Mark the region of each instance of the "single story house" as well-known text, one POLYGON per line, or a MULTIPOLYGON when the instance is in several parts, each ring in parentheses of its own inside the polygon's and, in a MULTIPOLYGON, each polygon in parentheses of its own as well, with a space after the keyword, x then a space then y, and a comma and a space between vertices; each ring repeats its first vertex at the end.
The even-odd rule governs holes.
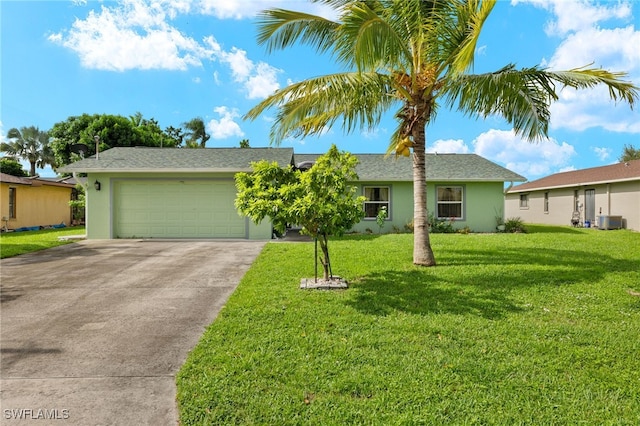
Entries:
MULTIPOLYGON (((70 173, 86 173, 88 178, 87 203, 87 237, 91 239, 132 238, 224 238, 269 239, 272 234, 271 224, 266 221, 258 225, 239 215, 234 206, 236 194, 234 175, 239 172, 251 172, 250 163, 263 159, 287 167, 313 162, 319 155, 295 154, 292 148, 218 148, 190 149, 178 148, 121 147, 108 150, 64 167, 60 171, 70 173)), ((456 227, 467 227, 478 232, 494 232, 496 227, 495 215, 504 211, 504 182, 523 182, 525 178, 474 154, 428 154, 427 159, 428 209, 445 219, 453 219, 456 227)), ((357 171, 361 180, 354 182, 368 199, 363 207, 366 213, 365 219, 353 231, 376 230, 375 214, 381 206, 387 207, 389 214, 384 230, 388 232, 395 227, 402 229, 413 219, 412 162, 410 158, 394 158, 379 154, 356 154, 360 161, 357 171)))
MULTIPOLYGON (((525 178, 475 154, 435 154, 426 154, 427 208, 438 219, 451 220, 455 229, 467 227, 474 232, 495 232, 497 224, 496 216, 503 217, 504 203, 504 183, 523 182, 525 178)), ((366 217, 352 229, 358 232, 377 231, 376 217, 379 207, 387 207, 388 217, 382 232, 388 232, 394 229, 403 229, 413 221, 413 170, 412 158, 387 156, 383 154, 356 154, 359 160, 357 167, 359 193, 367 197, 364 208, 366 217)), ((312 163, 320 154, 295 154, 296 164, 312 163)))
POLYGON ((507 192, 505 203, 505 216, 510 217, 520 217, 524 222, 558 225, 571 225, 573 220, 575 224, 582 226, 586 225, 608 229, 610 225, 640 231, 640 159, 598 167, 558 173, 513 187, 507 192))
POLYGON ((69 225, 72 221, 72 209, 69 204, 75 192, 75 184, 61 179, 51 179, 35 177, 18 177, 0 172, 2 229, 7 230, 64 224, 69 225))

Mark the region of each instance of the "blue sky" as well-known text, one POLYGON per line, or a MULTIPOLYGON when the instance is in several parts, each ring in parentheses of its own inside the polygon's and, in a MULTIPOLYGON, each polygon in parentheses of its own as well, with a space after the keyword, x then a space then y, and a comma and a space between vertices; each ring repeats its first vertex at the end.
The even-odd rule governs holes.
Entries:
MULTIPOLYGON (((272 7, 300 10, 332 17, 331 11, 303 0, 243 0, 1 1, 0 132, 4 141, 9 128, 35 125, 44 131, 69 117, 84 114, 117 114, 127 117, 139 112, 146 118, 155 118, 162 128, 179 126, 194 117, 203 117, 211 137, 208 147, 231 147, 248 138, 252 147, 269 146, 268 134, 272 117, 267 114, 252 122, 241 119, 248 110, 274 90, 293 82, 338 70, 330 60, 303 46, 270 54, 255 42, 257 12, 272 7)), ((628 79, 640 87, 640 1, 504 0, 498 2, 486 23, 476 54, 475 73, 492 71, 512 62, 518 67, 540 65, 556 71, 590 64, 611 70, 628 72, 628 79)), ((616 162, 625 144, 640 147, 640 104, 634 112, 626 105, 610 101, 606 90, 573 91, 565 88, 553 106, 549 139, 534 145, 515 136, 510 126, 496 116, 479 121, 442 108, 427 131, 427 150, 433 152, 476 153, 532 180, 556 172, 605 165, 616 162)), ((290 146, 300 153, 325 152, 332 143, 353 153, 384 153, 395 125, 390 113, 374 131, 345 135, 338 126, 317 137, 284 141, 281 146, 290 146)), ((55 176, 51 169, 39 170, 42 176, 55 176)))

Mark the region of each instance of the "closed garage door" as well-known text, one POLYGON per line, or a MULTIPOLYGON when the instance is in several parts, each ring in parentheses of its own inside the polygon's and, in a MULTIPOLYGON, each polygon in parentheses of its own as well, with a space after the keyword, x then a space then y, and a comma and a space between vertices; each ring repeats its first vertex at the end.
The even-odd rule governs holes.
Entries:
POLYGON ((114 233, 117 238, 245 238, 247 234, 245 218, 239 216, 234 207, 236 192, 233 180, 187 180, 181 181, 167 180, 116 181, 114 188, 114 233))

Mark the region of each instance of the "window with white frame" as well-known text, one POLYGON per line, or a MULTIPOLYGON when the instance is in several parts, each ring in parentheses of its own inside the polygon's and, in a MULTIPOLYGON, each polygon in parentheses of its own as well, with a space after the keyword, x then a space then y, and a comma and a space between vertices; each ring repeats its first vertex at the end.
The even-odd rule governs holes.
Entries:
POLYGON ((390 201, 390 187, 385 187, 363 186, 363 192, 366 199, 364 205, 365 219, 375 219, 380 209, 384 207, 387 211, 387 217, 391 218, 390 201))
POLYGON ((437 186, 437 217, 440 219, 463 219, 464 188, 461 186, 437 186))
POLYGON ((520 194, 520 203, 519 205, 521 209, 527 209, 529 206, 529 202, 528 204, 529 198, 528 194, 520 194))

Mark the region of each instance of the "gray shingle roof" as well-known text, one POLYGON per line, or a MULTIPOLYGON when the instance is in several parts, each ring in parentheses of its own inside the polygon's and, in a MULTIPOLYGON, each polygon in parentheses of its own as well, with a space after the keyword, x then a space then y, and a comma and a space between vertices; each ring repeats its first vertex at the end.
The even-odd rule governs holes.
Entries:
POLYGON ((236 148, 212 148, 196 149, 174 148, 126 147, 117 147, 99 153, 99 159, 93 156, 60 168, 61 172, 69 173, 74 172, 214 172, 227 172, 250 171, 250 163, 264 159, 270 162, 276 162, 283 167, 292 163, 293 148, 252 148, 248 149, 236 148))
MULTIPOLYGON (((60 171, 68 173, 73 172, 227 172, 250 171, 250 163, 259 160, 275 161, 281 166, 315 160, 320 154, 294 154, 292 148, 218 148, 190 149, 180 148, 118 147, 101 152, 98 159, 93 156, 60 168, 60 171)), ((511 181, 524 182, 525 178, 475 154, 426 154, 427 181, 511 181)), ((413 181, 411 158, 387 156, 383 154, 355 154, 360 162, 356 169, 361 181, 413 181)))
MULTIPOLYGON (((475 154, 426 154, 425 158, 426 166, 426 175, 427 181, 474 181, 525 182, 526 178, 475 154)), ((412 157, 401 157, 387 156, 383 154, 353 154, 358 157, 359 163, 356 170, 361 181, 413 181, 412 157)), ((321 154, 294 154, 294 160, 297 164, 307 161, 313 161, 321 154)))

